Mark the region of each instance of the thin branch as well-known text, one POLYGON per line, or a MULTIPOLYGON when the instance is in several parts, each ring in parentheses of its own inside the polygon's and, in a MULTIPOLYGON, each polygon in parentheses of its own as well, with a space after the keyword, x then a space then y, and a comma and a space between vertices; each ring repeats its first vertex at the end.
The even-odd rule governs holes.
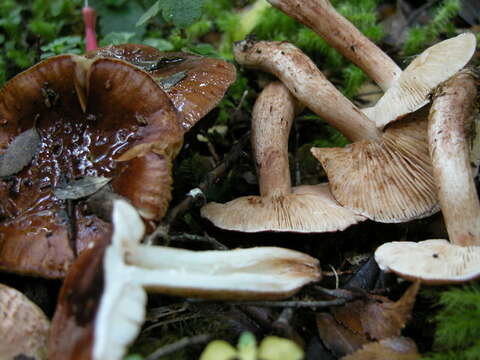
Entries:
POLYGON ((156 350, 151 354, 144 359, 146 360, 156 360, 164 356, 169 355, 187 347, 194 345, 204 344, 212 339, 212 336, 209 334, 203 334, 187 338, 183 338, 180 340, 171 344, 161 347, 156 350))
POLYGON ((197 188, 191 190, 184 199, 167 213, 163 220, 154 231, 143 241, 148 244, 155 244, 157 238, 163 238, 167 242, 169 241, 168 232, 169 234, 170 225, 182 214, 190 209, 200 197, 204 197, 204 194, 212 184, 213 184, 230 169, 233 164, 242 156, 244 147, 248 142, 251 134, 248 132, 236 143, 235 143, 229 153, 224 157, 223 161, 206 175, 203 181, 199 184, 197 188))

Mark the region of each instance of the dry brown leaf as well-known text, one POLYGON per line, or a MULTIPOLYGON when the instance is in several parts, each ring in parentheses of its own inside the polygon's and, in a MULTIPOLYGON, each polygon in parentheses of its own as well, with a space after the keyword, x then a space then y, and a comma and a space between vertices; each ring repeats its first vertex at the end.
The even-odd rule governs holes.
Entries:
POLYGON ((413 283, 398 301, 394 302, 385 297, 371 295, 364 299, 357 300, 341 307, 333 308, 332 311, 336 320, 354 332, 367 335, 373 339, 383 339, 400 335, 401 331, 405 326, 410 317, 412 309, 414 305, 417 293, 420 287, 420 282, 413 283))
POLYGON ((359 350, 354 353, 341 358, 340 360, 415 360, 420 358, 416 345, 412 339, 401 337, 394 337, 381 340, 377 342, 373 342, 365 345, 359 350))
POLYGON ((325 346, 337 357, 349 354, 361 348, 368 340, 364 335, 356 334, 335 321, 334 317, 327 313, 318 313, 316 316, 316 321, 319 334, 320 337, 325 346))

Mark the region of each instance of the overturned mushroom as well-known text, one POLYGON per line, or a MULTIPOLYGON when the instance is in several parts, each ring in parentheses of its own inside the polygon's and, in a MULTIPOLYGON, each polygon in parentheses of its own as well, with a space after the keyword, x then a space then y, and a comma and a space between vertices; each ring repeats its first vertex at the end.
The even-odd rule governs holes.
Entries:
POLYGON ((347 58, 364 71, 386 92, 374 107, 361 110, 381 128, 397 119, 420 108, 429 102, 429 96, 435 88, 465 66, 472 56, 476 47, 476 37, 472 34, 466 33, 439 43, 429 48, 415 58, 403 72, 390 57, 359 31, 333 7, 328 0, 268 0, 271 4, 298 21, 309 27, 347 58))
POLYGON ((442 239, 427 240, 418 243, 406 242, 393 242, 382 245, 375 251, 375 257, 380 267, 386 271, 392 271, 408 279, 419 279, 428 284, 439 284, 464 282, 480 277, 480 204, 470 168, 466 131, 472 119, 476 89, 476 79, 470 71, 463 70, 440 87, 435 94, 429 117, 429 146, 434 167, 433 171, 437 187, 440 204, 451 243, 442 239))
POLYGON ((146 299, 145 290, 173 295, 222 299, 279 299, 291 295, 307 283, 321 279, 318 260, 300 252, 274 247, 263 247, 225 251, 203 251, 199 252, 158 246, 139 245, 144 232, 144 225, 134 208, 122 200, 115 200, 112 216, 114 227, 111 246, 98 246, 83 253, 72 267, 62 288, 49 339, 49 360, 77 359, 114 360, 121 359, 127 347, 136 337, 144 320, 146 299))
POLYGON ((162 217, 170 199, 171 161, 182 145, 183 135, 175 109, 167 95, 147 73, 121 60, 98 58, 90 60, 74 55, 62 55, 45 60, 10 80, 0 92, 0 144, 3 160, 8 159, 8 154, 19 150, 17 138, 34 129, 38 134, 38 143, 29 150, 30 159, 21 170, 16 169, 0 178, 0 269, 14 272, 55 278, 64 276, 76 253, 103 239, 111 230, 110 224, 101 220, 86 208, 85 198, 60 199, 54 191, 84 177, 108 178, 114 191, 132 201, 145 219, 158 219, 162 217))
POLYGON ((246 196, 231 201, 225 204, 211 203, 202 208, 201 214, 218 226, 225 229, 248 232, 269 231, 322 232, 341 230, 364 219, 339 205, 331 195, 327 184, 298 186, 292 188, 288 160, 288 137, 295 114, 296 101, 285 86, 279 82, 271 82, 260 94, 254 106, 252 117, 252 143, 259 182, 260 196, 246 196))
POLYGON ((243 65, 256 68, 273 73, 288 87, 292 94, 354 142, 344 148, 315 148, 311 151, 321 162, 329 178, 330 189, 338 202, 352 211, 377 221, 386 222, 399 222, 427 216, 438 210, 428 151, 426 135, 426 119, 418 112, 401 122, 394 123, 384 131, 380 129, 328 81, 309 58, 291 44, 265 41, 255 42, 245 40, 235 45, 234 53, 237 61, 243 65))
POLYGON ((4 285, 0 284, 0 334, 2 334, 0 341, 0 359, 5 360, 25 359, 42 360, 47 359, 47 342, 50 324, 47 318, 40 308, 29 300, 29 299, 17 290, 4 285))
POLYGON ((97 49, 87 54, 89 58, 97 56, 107 57, 125 60, 149 73, 168 95, 181 115, 181 126, 186 131, 211 110, 221 100, 227 89, 236 77, 235 67, 224 60, 204 57, 183 52, 161 52, 152 47, 139 44, 124 44, 97 49))

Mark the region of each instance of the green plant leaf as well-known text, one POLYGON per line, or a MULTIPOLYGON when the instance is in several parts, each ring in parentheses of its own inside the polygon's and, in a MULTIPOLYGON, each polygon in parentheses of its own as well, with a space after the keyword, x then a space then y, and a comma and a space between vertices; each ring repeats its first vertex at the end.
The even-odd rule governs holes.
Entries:
POLYGON ((172 23, 176 26, 181 27, 186 27, 192 24, 201 17, 204 0, 164 0, 161 4, 162 15, 167 21, 172 23))
POLYGON ((135 33, 129 32, 112 32, 108 34, 99 42, 100 46, 117 45, 128 43, 135 35, 135 33))
POLYGON ((140 18, 137 22, 136 25, 137 27, 142 25, 146 23, 152 18, 156 16, 160 11, 161 9, 160 5, 160 1, 158 1, 150 7, 140 18))

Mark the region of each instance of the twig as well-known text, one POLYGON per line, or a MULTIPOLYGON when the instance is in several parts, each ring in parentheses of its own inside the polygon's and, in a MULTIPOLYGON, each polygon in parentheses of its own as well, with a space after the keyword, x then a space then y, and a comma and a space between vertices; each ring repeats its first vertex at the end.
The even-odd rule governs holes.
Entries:
POLYGON ((152 234, 151 234, 145 239, 145 243, 150 244, 156 243, 156 239, 159 237, 165 239, 168 243, 168 236, 170 225, 182 214, 189 210, 198 199, 199 197, 203 196, 210 186, 226 173, 231 166, 242 156, 244 147, 250 139, 250 134, 248 131, 232 148, 229 153, 225 156, 223 161, 206 175, 203 181, 199 184, 197 188, 191 190, 183 200, 169 211, 162 221, 152 234))
POLYGON ((204 236, 184 233, 176 235, 170 235, 169 237, 170 241, 194 241, 203 242, 211 244, 214 249, 219 250, 228 250, 229 248, 221 243, 217 240, 206 233, 204 233, 204 236))
MULTIPOLYGON (((253 306, 263 307, 284 308, 314 308, 336 306, 343 305, 350 299, 342 298, 337 299, 324 301, 307 301, 297 300, 287 301, 251 301, 229 302, 230 305, 253 306)), ((187 301, 195 303, 205 303, 218 302, 220 301, 197 299, 187 299, 187 301)))
POLYGON ((144 359, 146 360, 156 360, 164 356, 171 354, 189 346, 201 344, 205 343, 211 340, 212 336, 209 334, 203 334, 187 338, 183 338, 180 340, 171 344, 161 347, 156 350, 151 354, 144 359))

